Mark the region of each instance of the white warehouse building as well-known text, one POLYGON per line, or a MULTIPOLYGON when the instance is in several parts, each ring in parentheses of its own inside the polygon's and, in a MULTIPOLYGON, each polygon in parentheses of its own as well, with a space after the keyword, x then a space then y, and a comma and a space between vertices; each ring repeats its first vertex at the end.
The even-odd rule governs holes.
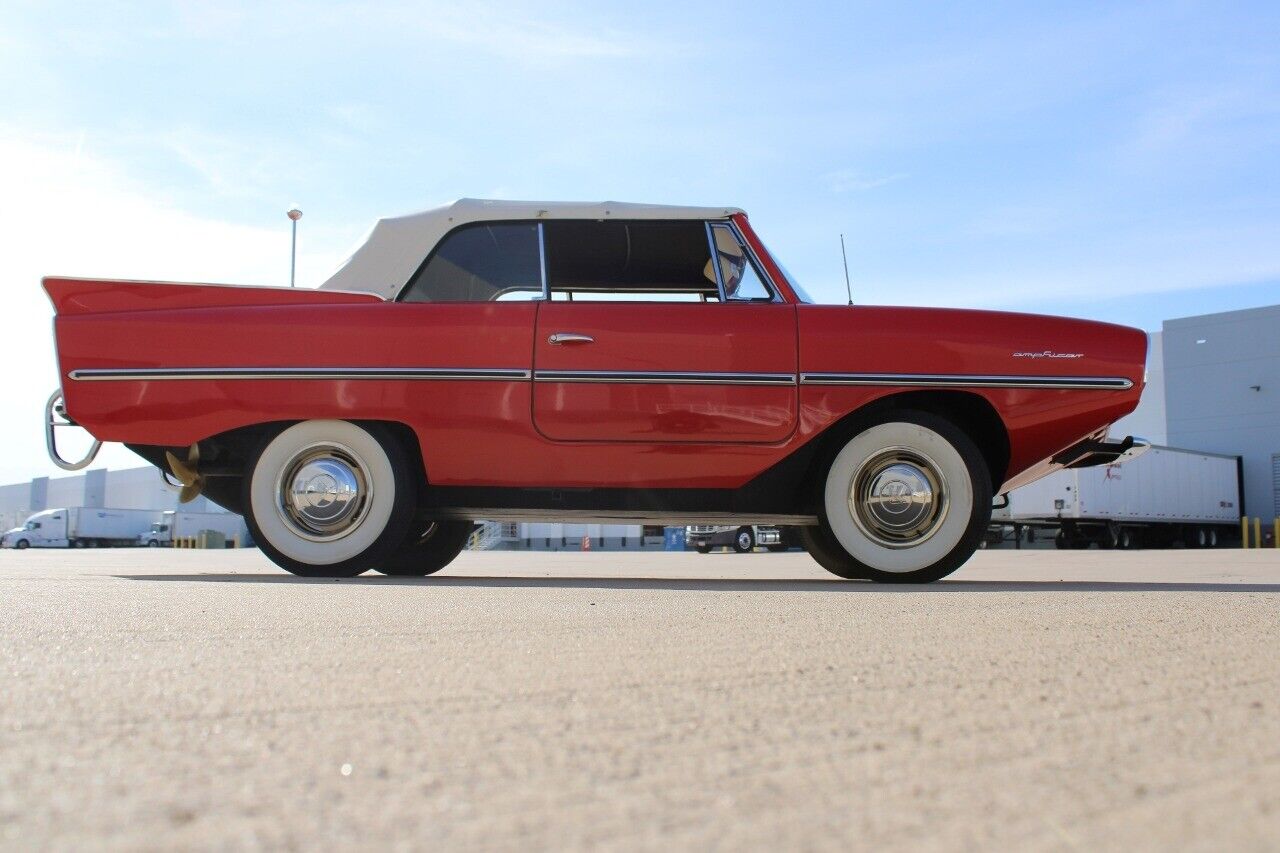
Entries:
MULTIPOLYGON (((22 525, 30 514, 47 509, 70 507, 129 509, 165 511, 178 509, 177 492, 164 486, 156 469, 149 466, 137 468, 111 471, 100 469, 63 477, 40 477, 24 483, 0 486, 0 531, 22 525)), ((220 512, 224 510, 202 496, 181 508, 194 512, 220 512)))
POLYGON ((1280 516, 1280 305, 1164 321, 1161 347, 1164 378, 1164 403, 1169 445, 1240 456, 1242 461, 1244 501, 1243 514, 1270 520, 1280 516))

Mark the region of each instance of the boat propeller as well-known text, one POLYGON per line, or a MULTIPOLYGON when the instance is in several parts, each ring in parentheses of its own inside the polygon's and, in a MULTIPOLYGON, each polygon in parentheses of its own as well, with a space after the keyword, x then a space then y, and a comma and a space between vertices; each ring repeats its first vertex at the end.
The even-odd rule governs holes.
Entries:
POLYGON ((200 495, 204 487, 205 477, 198 472, 198 466, 200 459, 198 444, 192 444, 188 450, 186 461, 179 460, 172 452, 166 451, 165 455, 171 472, 182 487, 179 494, 179 502, 184 504, 190 502, 200 495))

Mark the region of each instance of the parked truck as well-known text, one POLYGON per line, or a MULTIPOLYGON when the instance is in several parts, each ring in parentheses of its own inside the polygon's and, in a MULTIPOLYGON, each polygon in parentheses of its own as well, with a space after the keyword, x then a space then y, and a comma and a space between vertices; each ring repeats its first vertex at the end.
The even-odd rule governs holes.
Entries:
POLYGON ((1017 528, 1056 528, 1055 543, 1060 549, 1083 549, 1095 544, 1101 548, 1218 547, 1236 539, 1243 510, 1240 457, 1159 446, 1155 446, 1139 457, 1099 467, 1062 470, 1010 493, 1008 507, 993 513, 993 522, 1013 525, 1017 528))
POLYGON ((165 511, 160 519, 139 537, 139 543, 149 547, 172 547, 175 541, 195 538, 203 531, 212 531, 222 534, 228 543, 235 541, 243 544, 245 524, 241 516, 225 512, 199 512, 165 511))
POLYGON ((714 547, 730 547, 738 553, 750 553, 756 546, 764 547, 771 551, 786 551, 790 546, 786 528, 774 526, 752 525, 694 525, 686 527, 686 543, 702 554, 709 553, 714 547))
POLYGON ((71 507, 45 510, 31 515, 20 529, 4 534, 3 546, 19 549, 31 547, 53 548, 112 547, 131 547, 139 545, 139 535, 149 528, 160 515, 160 511, 104 508, 71 507))

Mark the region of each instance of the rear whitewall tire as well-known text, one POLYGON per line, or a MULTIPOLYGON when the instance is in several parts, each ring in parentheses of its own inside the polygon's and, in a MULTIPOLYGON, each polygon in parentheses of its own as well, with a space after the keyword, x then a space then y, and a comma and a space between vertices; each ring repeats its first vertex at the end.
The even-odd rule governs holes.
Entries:
POLYGON ((302 421, 281 431, 264 443, 244 483, 246 518, 253 539, 271 560, 291 573, 304 576, 355 576, 377 565, 380 560, 403 543, 409 532, 417 496, 416 477, 406 452, 389 432, 374 425, 368 427, 337 420, 302 421), (295 481, 313 474, 324 480, 326 464, 334 474, 348 477, 352 488, 347 492, 349 508, 344 515, 327 518, 323 515, 337 504, 318 499, 315 507, 299 506, 289 498, 295 481))
POLYGON ((952 573, 975 553, 989 522, 992 493, 991 478, 984 459, 970 438, 951 422, 930 412, 892 412, 852 437, 831 459, 819 490, 819 526, 801 529, 806 550, 823 566, 841 577, 893 583, 931 582, 952 573), (913 501, 893 501, 895 491, 912 494, 913 501), (898 514, 911 523, 899 524, 898 514), (873 496, 876 487, 885 490, 873 496))

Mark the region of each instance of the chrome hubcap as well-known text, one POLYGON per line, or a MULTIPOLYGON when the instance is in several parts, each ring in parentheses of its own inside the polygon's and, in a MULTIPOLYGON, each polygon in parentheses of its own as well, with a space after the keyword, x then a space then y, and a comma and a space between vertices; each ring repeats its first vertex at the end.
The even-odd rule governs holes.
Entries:
POLYGON ((848 505, 853 521, 866 536, 885 547, 904 548, 919 545, 935 534, 945 518, 948 506, 948 498, 945 479, 937 465, 925 455, 907 448, 892 446, 870 457, 857 469, 850 483, 848 505))
POLYGON ((345 536, 359 526, 368 511, 372 492, 369 472, 363 461, 349 448, 337 444, 323 443, 304 448, 284 466, 277 485, 281 518, 299 535, 313 541, 331 541, 345 536))

